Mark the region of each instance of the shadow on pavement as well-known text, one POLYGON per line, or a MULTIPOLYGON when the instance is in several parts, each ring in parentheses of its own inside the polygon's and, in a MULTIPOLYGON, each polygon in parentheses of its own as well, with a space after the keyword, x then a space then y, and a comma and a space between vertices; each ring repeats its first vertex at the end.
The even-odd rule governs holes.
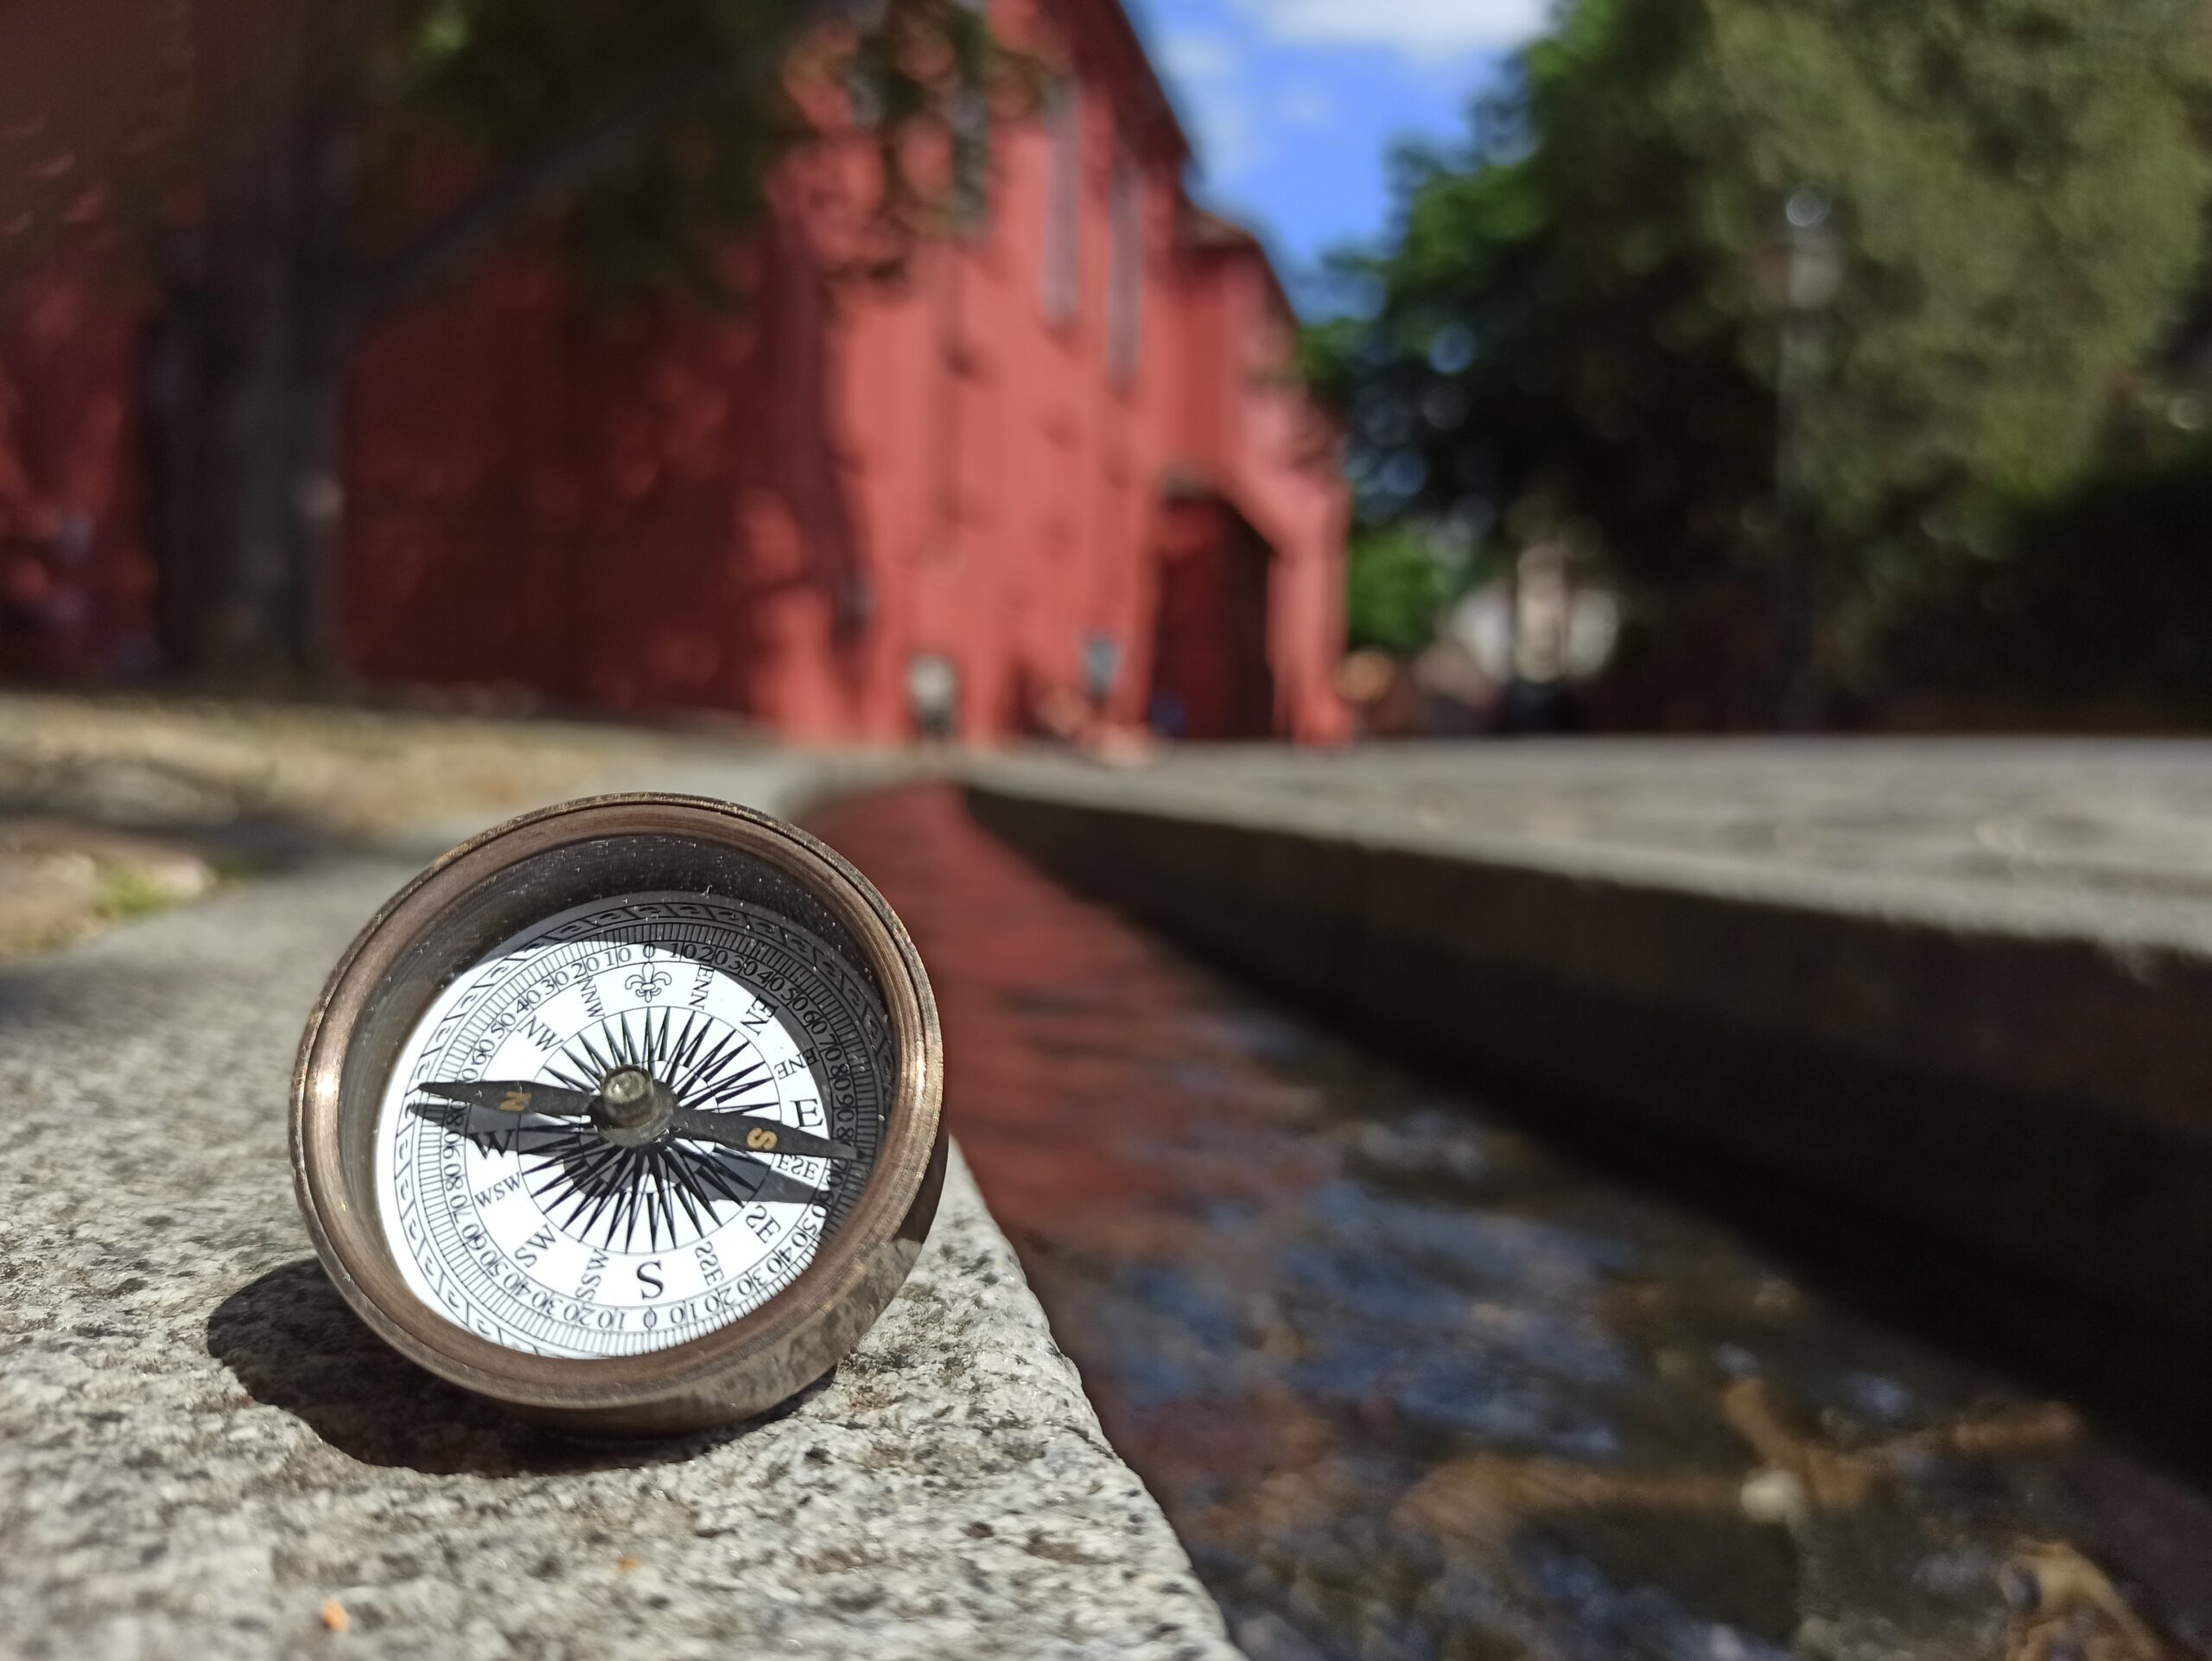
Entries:
POLYGON ((798 1409, 827 1384, 817 1384, 770 1416, 719 1431, 653 1442, 592 1442, 535 1426, 439 1381, 401 1357, 359 1321, 315 1259, 305 1257, 267 1272, 224 1299, 207 1321, 207 1352, 229 1369, 255 1401, 290 1413, 335 1450, 364 1463, 442 1476, 515 1477, 682 1463, 746 1435, 798 1409))

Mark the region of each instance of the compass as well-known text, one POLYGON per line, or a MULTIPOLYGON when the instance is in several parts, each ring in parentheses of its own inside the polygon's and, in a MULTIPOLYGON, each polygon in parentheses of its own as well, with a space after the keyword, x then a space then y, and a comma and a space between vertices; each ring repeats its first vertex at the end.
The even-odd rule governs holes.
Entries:
POLYGON ((867 879, 813 837, 763 814, 710 799, 652 795, 601 798, 531 814, 469 842, 414 880, 369 923, 338 964, 305 1032, 292 1096, 292 1149, 300 1200, 327 1271, 358 1314, 400 1352, 444 1379, 537 1418, 589 1435, 662 1435, 731 1421, 767 1410, 823 1376, 855 1346, 907 1276, 934 1213, 944 1171, 941 1041, 927 977, 905 929, 867 879))

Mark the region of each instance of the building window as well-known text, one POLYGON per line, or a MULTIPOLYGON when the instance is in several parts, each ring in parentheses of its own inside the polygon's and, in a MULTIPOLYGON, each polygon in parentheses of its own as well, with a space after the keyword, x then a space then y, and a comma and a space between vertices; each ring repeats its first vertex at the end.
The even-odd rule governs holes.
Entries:
POLYGON ((1135 379, 1140 355, 1141 323, 1143 175, 1135 158, 1124 150, 1116 156, 1110 206, 1111 256, 1109 331, 1109 363, 1111 374, 1124 384, 1135 379))
POLYGON ((987 226, 989 214, 989 179, 990 113, 987 97, 980 87, 969 86, 956 92, 951 111, 951 167, 950 213, 956 231, 963 235, 976 235, 987 226))
POLYGON ((1080 290, 1081 101, 1078 86, 1071 78, 1056 82, 1047 98, 1046 121, 1050 148, 1043 247, 1043 307, 1047 321, 1058 324, 1071 322, 1077 315, 1080 290))
MULTIPOLYGON (((987 89, 963 54, 960 84, 953 98, 950 116, 951 148, 950 208, 955 231, 961 235, 976 235, 985 229, 988 222, 991 112, 987 89)), ((986 11, 985 0, 960 0, 965 10, 980 16, 986 11)))

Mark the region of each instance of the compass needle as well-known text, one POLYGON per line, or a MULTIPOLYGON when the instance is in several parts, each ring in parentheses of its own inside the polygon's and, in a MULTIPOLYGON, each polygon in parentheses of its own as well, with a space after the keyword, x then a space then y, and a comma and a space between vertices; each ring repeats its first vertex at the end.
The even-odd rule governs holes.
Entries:
POLYGON ((514 1116, 534 1114, 552 1117, 582 1117, 589 1114, 594 1098, 590 1093, 536 1082, 469 1081, 427 1084, 418 1086, 420 1091, 457 1104, 514 1116))
POLYGON ((721 1195, 728 1201, 741 1205, 749 1200, 749 1193, 735 1186, 731 1177, 717 1163, 715 1153, 711 1152, 696 1165, 696 1172, 701 1181, 711 1183, 721 1195))
POLYGON ((683 1037, 679 1042, 676 1054, 671 1059, 670 1066, 672 1073, 681 1073, 687 1070, 712 1031, 711 1027, 701 1021, 697 1010, 688 1013, 683 1037))
POLYGON ((724 1063, 722 1058, 736 1046, 735 1053, 741 1053, 746 1042, 739 1033, 734 1030, 680 1083, 678 1094, 687 1095, 702 1086, 724 1063))
POLYGON ((715 1159, 729 1161, 724 1170, 737 1181, 746 1184, 745 1203, 800 1204, 825 1206, 830 1202, 828 1192, 779 1172, 754 1158, 725 1149, 715 1151, 715 1159))
POLYGON ((580 1191, 588 1178, 594 1156, 589 1150, 593 1145, 578 1137, 556 1155, 543 1160, 527 1174, 532 1177, 545 1174, 548 1181, 531 1190, 534 1199, 558 1191, 580 1191))
POLYGON ((664 1154, 664 1161, 669 1176, 674 1184, 674 1195, 690 1222, 695 1233, 703 1235, 709 1231, 708 1225, 702 1221, 695 1199, 699 1203, 706 1203, 704 1194, 697 1191, 695 1181, 684 1168, 683 1162, 664 1154))
MULTIPOLYGON (((671 1246, 675 1241, 675 1218, 671 1200, 665 1155, 664 1149, 654 1149, 649 1155, 649 1167, 658 1219, 668 1225, 671 1246)), ((649 1224, 652 1228, 652 1242, 658 1249, 658 1224, 649 1218, 649 1224)))
POLYGON ((623 1196, 626 1191, 622 1169, 626 1157, 621 1150, 614 1150, 603 1164, 595 1168, 591 1176, 592 1187, 580 1184, 581 1203, 590 1203, 591 1210, 582 1224, 582 1231, 588 1237, 598 1225, 601 1215, 607 1215, 607 1231, 601 1243, 611 1245, 613 1231, 619 1219, 623 1196))
POLYGON ((648 1253, 658 1253, 659 1248, 656 1180, 652 1168, 652 1161, 648 1156, 639 1174, 637 1202, 638 1214, 645 1229, 645 1247, 648 1253))
MULTIPOLYGON (((549 1065, 546 1071, 552 1075, 556 1082, 566 1087, 580 1091, 587 1094, 593 1093, 588 1080, 571 1065, 549 1065)), ((563 1063, 569 1063, 573 1059, 569 1053, 563 1051, 563 1063)))
POLYGON ((644 1203, 644 1182, 640 1158, 633 1151, 626 1155, 622 1161, 623 1193, 619 1210, 623 1224, 623 1249, 626 1253, 632 1247, 644 1203))
POLYGON ((690 1139, 718 1142, 733 1149, 759 1155, 782 1154, 849 1161, 860 1157, 858 1150, 850 1145, 815 1136, 771 1119, 745 1114, 715 1113, 688 1110, 677 1111, 674 1123, 675 1135, 690 1139))

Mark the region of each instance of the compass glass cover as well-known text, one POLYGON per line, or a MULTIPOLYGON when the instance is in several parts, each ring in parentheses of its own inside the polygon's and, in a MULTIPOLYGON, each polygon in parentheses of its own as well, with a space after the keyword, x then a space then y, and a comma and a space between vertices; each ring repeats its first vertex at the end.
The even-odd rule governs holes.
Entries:
POLYGON ((881 1148, 893 1060, 889 1018, 876 990, 830 945, 787 917, 739 900, 646 892, 595 901, 544 920, 484 956, 439 993, 404 1041, 383 1095, 374 1133, 376 1193, 388 1243, 408 1288, 453 1323, 518 1352, 583 1359, 637 1355, 690 1341, 754 1311, 791 1285, 854 1211, 881 1148))

